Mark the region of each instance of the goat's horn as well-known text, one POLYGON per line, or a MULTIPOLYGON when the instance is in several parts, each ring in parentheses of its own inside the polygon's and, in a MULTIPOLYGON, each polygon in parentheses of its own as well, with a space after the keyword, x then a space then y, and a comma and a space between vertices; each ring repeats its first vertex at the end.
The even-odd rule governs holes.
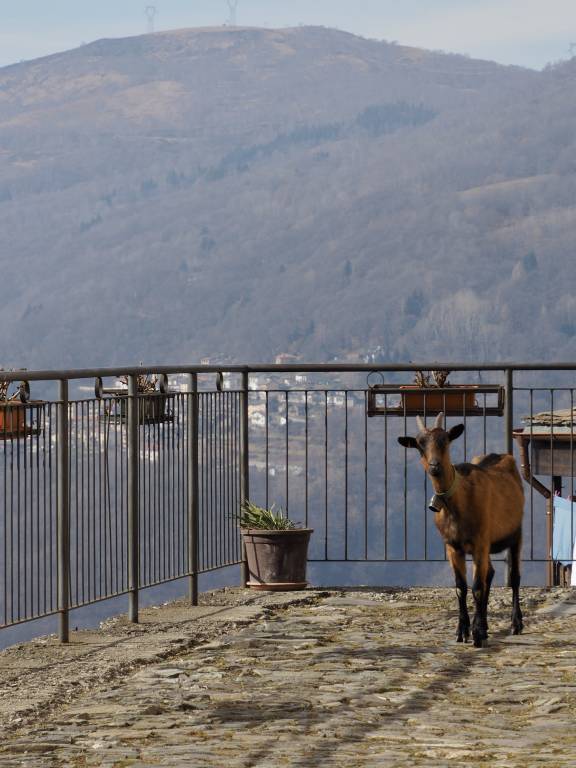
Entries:
POLYGON ((441 412, 437 415, 435 423, 435 428, 443 429, 444 425, 444 414, 445 413, 441 412))
POLYGON ((421 432, 426 431, 426 427, 420 415, 416 415, 416 421, 418 429, 421 432))

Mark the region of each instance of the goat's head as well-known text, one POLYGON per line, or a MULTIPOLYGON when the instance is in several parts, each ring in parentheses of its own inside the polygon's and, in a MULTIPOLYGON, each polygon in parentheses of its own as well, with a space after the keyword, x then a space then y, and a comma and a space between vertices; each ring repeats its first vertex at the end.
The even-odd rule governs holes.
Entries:
POLYGON ((464 424, 459 424, 446 431, 444 427, 444 414, 440 413, 437 417, 433 429, 427 429, 420 416, 416 417, 419 431, 416 437, 403 436, 398 438, 398 442, 405 447, 416 448, 420 453, 422 465, 430 476, 440 481, 444 478, 448 478, 451 465, 450 454, 450 443, 461 435, 464 431, 464 424))

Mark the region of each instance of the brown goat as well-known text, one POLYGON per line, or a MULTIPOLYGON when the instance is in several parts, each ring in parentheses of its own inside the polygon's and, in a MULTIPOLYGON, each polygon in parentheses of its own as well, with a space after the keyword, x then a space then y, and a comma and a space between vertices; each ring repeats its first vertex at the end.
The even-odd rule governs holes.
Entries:
POLYGON ((519 599, 522 522, 524 503, 523 485, 513 456, 495 454, 474 458, 472 462, 453 465, 450 458, 450 443, 464 432, 464 424, 458 424, 446 432, 443 427, 444 415, 440 413, 433 429, 427 429, 421 419, 417 417, 419 432, 417 437, 399 437, 398 441, 403 447, 415 447, 421 455, 421 462, 431 479, 435 492, 431 507, 435 512, 435 523, 446 545, 447 557, 453 567, 459 604, 458 642, 468 642, 470 634, 470 622, 467 607, 466 553, 473 557, 473 595, 476 609, 472 625, 472 635, 475 648, 486 645, 488 635, 487 610, 491 583, 494 575, 490 554, 510 549, 510 582, 513 594, 512 633, 519 634, 523 628, 519 599))

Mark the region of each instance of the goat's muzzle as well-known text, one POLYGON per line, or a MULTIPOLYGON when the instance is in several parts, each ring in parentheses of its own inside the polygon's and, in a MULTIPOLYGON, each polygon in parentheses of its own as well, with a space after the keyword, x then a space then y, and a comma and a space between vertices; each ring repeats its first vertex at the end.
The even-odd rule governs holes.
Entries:
POLYGON ((439 477, 442 473, 442 464, 438 461, 434 460, 429 462, 428 468, 429 474, 433 477, 439 477))

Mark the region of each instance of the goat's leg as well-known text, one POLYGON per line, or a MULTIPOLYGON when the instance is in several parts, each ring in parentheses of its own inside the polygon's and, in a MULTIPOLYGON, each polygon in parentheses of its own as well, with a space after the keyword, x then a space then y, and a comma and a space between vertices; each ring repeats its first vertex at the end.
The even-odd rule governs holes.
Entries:
POLYGON ((510 548, 510 582, 513 597, 512 604, 511 633, 514 635, 520 634, 523 629, 523 619, 521 610, 519 597, 521 546, 522 545, 521 532, 519 532, 517 538, 510 548))
POLYGON ((478 552, 474 552, 473 581, 473 594, 476 610, 473 618, 472 627, 473 642, 475 647, 484 647, 487 643, 488 632, 487 631, 487 610, 488 576, 490 568, 490 561, 487 547, 478 552))
POLYGON ((452 566, 455 578, 456 591, 459 603, 459 618, 457 632, 457 642, 468 642, 470 635, 470 621, 467 606, 467 593, 468 589, 467 584, 465 555, 461 552, 459 552, 449 545, 446 546, 448 560, 452 566))
POLYGON ((486 632, 488 633, 488 628, 487 613, 491 586, 495 572, 495 571, 491 562, 489 558, 488 564, 488 568, 486 580, 486 588, 485 592, 483 610, 485 621, 486 632))

